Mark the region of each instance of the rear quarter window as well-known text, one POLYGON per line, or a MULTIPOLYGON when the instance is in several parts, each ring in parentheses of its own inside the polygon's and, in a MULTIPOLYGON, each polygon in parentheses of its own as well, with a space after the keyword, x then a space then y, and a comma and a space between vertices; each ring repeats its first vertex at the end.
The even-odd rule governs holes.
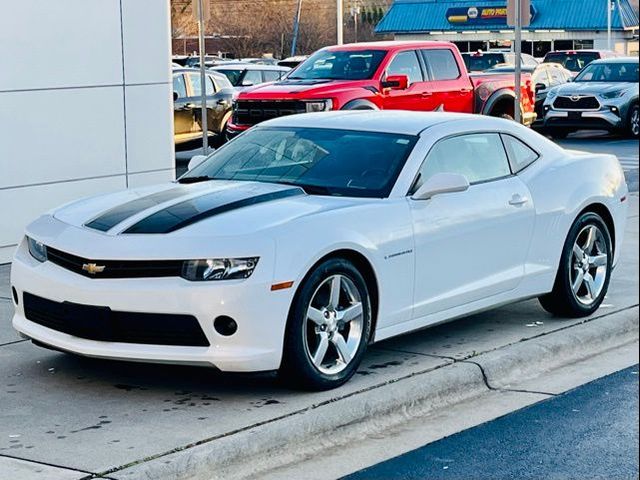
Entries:
POLYGON ((502 137, 509 159, 512 171, 514 174, 523 170, 533 163, 539 158, 539 154, 523 142, 510 135, 502 135, 502 137))

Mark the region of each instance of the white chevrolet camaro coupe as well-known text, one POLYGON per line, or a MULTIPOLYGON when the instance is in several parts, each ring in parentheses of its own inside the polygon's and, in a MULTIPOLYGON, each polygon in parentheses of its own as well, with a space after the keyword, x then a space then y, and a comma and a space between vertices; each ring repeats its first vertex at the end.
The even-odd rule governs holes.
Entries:
POLYGON ((612 270, 618 258, 625 227, 628 189, 616 156, 567 151, 534 132, 511 121, 470 115, 389 111, 371 112, 354 111, 297 115, 264 122, 222 147, 175 182, 84 199, 50 212, 30 224, 13 260, 11 280, 15 305, 14 328, 41 346, 88 356, 123 360, 206 365, 233 372, 277 370, 295 385, 318 390, 339 386, 353 375, 370 343, 511 302, 538 297, 546 310, 562 317, 588 316, 599 307, 607 291, 612 270))

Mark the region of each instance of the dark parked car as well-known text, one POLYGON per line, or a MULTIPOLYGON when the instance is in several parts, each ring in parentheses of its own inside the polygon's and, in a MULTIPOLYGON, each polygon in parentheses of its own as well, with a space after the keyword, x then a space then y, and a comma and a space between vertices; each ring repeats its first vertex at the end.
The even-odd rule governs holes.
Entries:
MULTIPOLYGON (((543 107, 545 100, 550 89, 568 82, 572 77, 571 72, 559 64, 553 63, 543 63, 534 67, 530 66, 523 66, 521 71, 531 74, 533 82, 535 86, 536 96, 535 110, 537 118, 533 125, 538 126, 542 125, 544 116, 543 107)), ((514 73, 516 68, 512 65, 498 65, 485 73, 514 73)))
POLYGON ((574 77, 586 66, 592 62, 599 59, 616 58, 614 57, 620 56, 615 52, 603 50, 573 50, 569 51, 556 51, 548 52, 544 58, 543 63, 558 63, 570 71, 571 71, 574 77))
POLYGON ((210 69, 225 75, 234 87, 247 87, 257 85, 263 83, 277 81, 283 78, 291 69, 287 67, 260 64, 246 63, 232 63, 216 66, 210 69))
MULTIPOLYGON (((468 71, 471 72, 483 72, 492 68, 498 65, 506 64, 511 65, 515 65, 515 53, 511 52, 489 51, 490 52, 478 51, 474 52, 461 53, 468 71)), ((533 56, 526 54, 521 54, 522 65, 534 67, 538 65, 538 61, 533 56)))
POLYGON ((634 138, 638 138, 640 133, 638 100, 639 96, 639 61, 637 57, 620 57, 593 61, 579 73, 571 83, 552 88, 548 94, 544 106, 545 115, 544 123, 553 137, 562 138, 573 131, 583 129, 608 130, 612 132, 625 133, 634 138))
MULTIPOLYGON (((183 68, 173 70, 174 125, 174 140, 177 147, 202 137, 201 95, 201 79, 199 70, 183 68)), ((210 71, 206 73, 205 88, 207 99, 207 118, 209 135, 214 137, 214 142, 219 144, 223 141, 227 123, 232 113, 232 103, 234 92, 233 88, 225 75, 210 71)))

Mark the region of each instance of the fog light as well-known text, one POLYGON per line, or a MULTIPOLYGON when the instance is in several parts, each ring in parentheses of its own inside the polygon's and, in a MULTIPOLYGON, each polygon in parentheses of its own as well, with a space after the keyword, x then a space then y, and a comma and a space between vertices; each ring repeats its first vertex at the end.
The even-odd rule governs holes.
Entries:
POLYGON ((20 304, 19 303, 19 299, 18 294, 15 288, 13 286, 12 288, 12 293, 13 299, 16 305, 20 304))
POLYGON ((543 107, 544 111, 548 111, 550 110, 550 106, 546 105, 543 107))
POLYGON ((617 115, 619 114, 619 109, 617 107, 613 106, 611 106, 610 109, 611 112, 617 115))
POLYGON ((230 317, 226 316, 218 316, 214 321, 214 327, 217 333, 223 336, 230 336, 236 333, 238 327, 236 321, 230 317))

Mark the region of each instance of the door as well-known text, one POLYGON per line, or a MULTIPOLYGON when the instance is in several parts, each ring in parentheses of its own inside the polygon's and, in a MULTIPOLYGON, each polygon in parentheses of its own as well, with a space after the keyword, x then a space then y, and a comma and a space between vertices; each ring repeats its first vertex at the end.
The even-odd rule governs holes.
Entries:
POLYGON ((439 195, 425 201, 409 200, 414 228, 415 256, 414 318, 419 318, 506 292, 517 287, 523 276, 529 240, 533 230, 535 215, 528 189, 518 177, 512 174, 507 155, 499 133, 479 133, 451 137, 440 141, 432 148, 421 168, 413 192, 428 178, 436 173, 447 172, 463 174, 472 186, 465 192, 439 195))
POLYGON ((441 49, 421 49, 420 53, 429 79, 427 89, 432 95, 432 101, 446 111, 468 113, 474 113, 474 95, 473 86, 469 77, 460 71, 459 64, 452 50, 445 48, 441 49))
POLYGON ((174 114, 174 141, 177 144, 191 140, 198 136, 198 128, 195 122, 194 111, 192 107, 187 84, 187 80, 183 73, 173 75, 174 114))
POLYGON ((396 90, 390 89, 384 93, 383 104, 383 109, 401 110, 434 111, 438 106, 427 87, 428 83, 424 79, 422 68, 416 51, 410 50, 397 53, 388 65, 384 78, 395 75, 404 75, 408 77, 408 88, 404 90, 396 90))
MULTIPOLYGON (((221 131, 223 118, 227 110, 228 104, 224 94, 222 94, 220 90, 216 88, 214 81, 210 75, 205 75, 205 89, 207 108, 207 128, 209 132, 218 133, 221 131)), ((201 93, 202 91, 200 73, 190 73, 188 74, 192 89, 191 105, 194 109, 194 115, 195 121, 199 135, 202 135, 202 126, 201 93)))

